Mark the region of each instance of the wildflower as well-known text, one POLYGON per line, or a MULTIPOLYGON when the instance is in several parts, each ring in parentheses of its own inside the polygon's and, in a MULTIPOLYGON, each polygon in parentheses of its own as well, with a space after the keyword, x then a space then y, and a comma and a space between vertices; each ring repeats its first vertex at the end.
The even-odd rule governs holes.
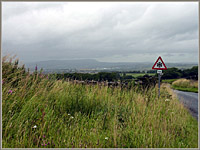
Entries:
POLYGON ((43 138, 45 138, 45 135, 43 135, 43 138))
POLYGON ((73 116, 69 117, 73 119, 74 117, 73 116))
POLYGON ((10 89, 8 93, 11 94, 12 94, 13 91, 11 90, 10 89))
POLYGON ((48 141, 48 146, 50 144, 48 141))
POLYGON ((70 115, 69 113, 68 116, 70 115))
POLYGON ((164 100, 167 101, 171 101, 168 99, 164 100))
POLYGON ((34 127, 33 125, 33 128, 37 128, 36 124, 34 127))
POLYGON ((45 144, 40 144, 43 146, 45 144))
POLYGON ((47 146, 47 144, 44 145, 47 146))
POLYGON ((108 137, 105 137, 106 140, 108 140, 108 137))

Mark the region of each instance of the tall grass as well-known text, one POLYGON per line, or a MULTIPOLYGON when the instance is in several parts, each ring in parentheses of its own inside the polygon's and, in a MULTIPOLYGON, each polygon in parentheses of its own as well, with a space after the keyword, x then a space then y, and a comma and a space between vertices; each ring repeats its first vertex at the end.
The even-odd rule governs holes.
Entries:
POLYGON ((198 81, 191 80, 185 79, 179 79, 177 80, 172 83, 172 87, 176 89, 185 91, 194 92, 198 92, 198 81))
POLYGON ((161 88, 161 95, 159 100, 157 97, 157 88, 152 88, 148 90, 143 90, 136 88, 130 90, 118 88, 110 88, 106 86, 97 86, 73 84, 69 82, 62 80, 57 81, 49 78, 41 73, 35 72, 31 74, 25 71, 23 67, 18 67, 18 61, 14 62, 8 62, 4 57, 2 72, 3 72, 2 105, 2 126, 3 130, 2 135, 2 142, 3 148, 74 148, 72 147, 81 148, 144 148, 198 148, 198 128, 197 121, 193 119, 187 110, 168 92, 166 88, 161 88))

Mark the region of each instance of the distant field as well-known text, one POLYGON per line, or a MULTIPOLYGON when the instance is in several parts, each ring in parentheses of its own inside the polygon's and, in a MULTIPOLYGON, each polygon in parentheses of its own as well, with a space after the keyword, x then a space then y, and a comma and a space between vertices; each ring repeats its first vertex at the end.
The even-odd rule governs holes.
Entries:
POLYGON ((167 83, 171 84, 178 79, 166 79, 161 81, 163 82, 161 83, 167 83))
POLYGON ((131 75, 136 78, 137 77, 146 75, 153 76, 156 74, 154 73, 126 73, 126 75, 131 75))

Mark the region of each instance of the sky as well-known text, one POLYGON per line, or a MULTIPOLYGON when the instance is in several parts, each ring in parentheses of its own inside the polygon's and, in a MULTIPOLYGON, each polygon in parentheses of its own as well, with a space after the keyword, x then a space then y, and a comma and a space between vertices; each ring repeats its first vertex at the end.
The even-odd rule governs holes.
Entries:
POLYGON ((20 61, 25 62, 31 62, 49 60, 85 59, 94 59, 105 62, 155 62, 159 55, 166 62, 193 62, 198 63, 199 58, 198 41, 199 43, 198 30, 198 2, 2 2, 2 55, 12 54, 16 54, 20 61))

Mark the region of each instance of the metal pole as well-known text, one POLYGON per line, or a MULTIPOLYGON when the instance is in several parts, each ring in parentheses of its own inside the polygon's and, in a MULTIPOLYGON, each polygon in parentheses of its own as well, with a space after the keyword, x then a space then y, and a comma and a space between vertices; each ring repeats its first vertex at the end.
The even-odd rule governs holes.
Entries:
POLYGON ((158 99, 160 96, 160 79, 161 77, 159 72, 158 75, 158 81, 159 79, 158 84, 158 99))

